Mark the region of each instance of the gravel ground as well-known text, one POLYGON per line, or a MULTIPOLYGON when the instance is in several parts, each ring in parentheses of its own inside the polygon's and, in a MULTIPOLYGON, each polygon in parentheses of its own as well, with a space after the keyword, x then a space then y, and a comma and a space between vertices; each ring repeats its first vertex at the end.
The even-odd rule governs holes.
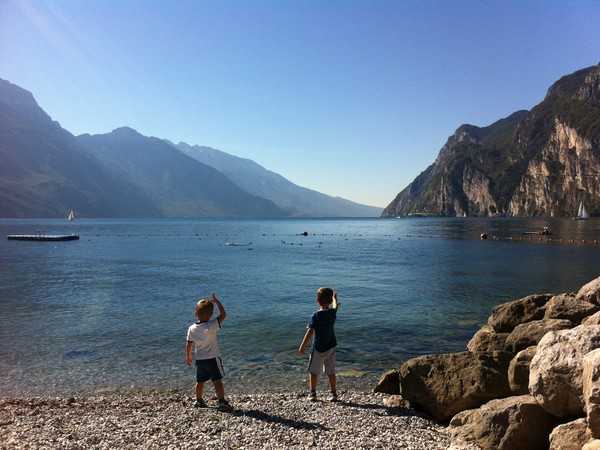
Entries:
POLYGON ((443 427, 409 409, 385 407, 383 395, 352 391, 340 392, 339 403, 330 403, 323 399, 315 403, 308 402, 304 393, 246 394, 235 394, 228 397, 234 409, 231 413, 216 410, 216 400, 209 400, 207 409, 195 409, 188 393, 174 391, 170 392, 140 392, 97 394, 88 397, 11 399, 0 400, 0 448, 238 448, 243 449, 266 448, 395 448, 417 450, 446 449, 449 445, 449 438, 443 427))

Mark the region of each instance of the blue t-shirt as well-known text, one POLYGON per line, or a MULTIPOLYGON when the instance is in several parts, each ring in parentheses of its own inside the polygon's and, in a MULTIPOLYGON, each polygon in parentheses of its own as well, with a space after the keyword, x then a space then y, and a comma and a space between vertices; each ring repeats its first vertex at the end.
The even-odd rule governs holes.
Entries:
POLYGON ((337 345, 334 329, 334 325, 336 318, 337 309, 326 309, 317 311, 313 314, 308 325, 308 328, 314 329, 315 335, 313 349, 319 352, 325 352, 337 345))

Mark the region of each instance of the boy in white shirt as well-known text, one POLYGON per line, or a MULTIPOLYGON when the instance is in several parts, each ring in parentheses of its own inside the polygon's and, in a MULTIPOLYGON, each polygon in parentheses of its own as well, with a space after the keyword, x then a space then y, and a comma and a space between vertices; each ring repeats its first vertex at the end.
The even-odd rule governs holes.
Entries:
POLYGON ((213 292, 211 300, 202 299, 196 303, 195 312, 197 322, 189 327, 187 332, 186 355, 186 362, 188 366, 192 366, 192 360, 195 360, 196 368, 196 396, 195 407, 206 407, 203 396, 204 383, 210 379, 213 383, 218 400, 218 406, 222 409, 231 409, 230 405, 225 398, 224 387, 222 380, 224 373, 218 342, 218 333, 226 316, 226 310, 213 292), (211 319, 215 304, 220 312, 217 318, 211 319))

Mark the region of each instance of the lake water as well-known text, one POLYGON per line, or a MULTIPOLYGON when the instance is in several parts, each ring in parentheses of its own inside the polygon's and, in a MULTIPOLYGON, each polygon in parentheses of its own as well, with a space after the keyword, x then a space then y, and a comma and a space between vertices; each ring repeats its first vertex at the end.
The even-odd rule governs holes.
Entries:
POLYGON ((368 388, 381 372, 412 356, 433 352, 460 351, 494 305, 535 292, 559 292, 573 290, 600 274, 600 245, 547 244, 501 240, 479 241, 481 231, 506 238, 551 225, 555 236, 588 240, 600 238, 600 221, 426 218, 422 219, 306 220, 81 220, 74 222, 43 220, 0 220, 0 351, 0 384, 3 395, 46 394, 117 388, 178 388, 191 386, 195 373, 182 362, 186 328, 192 322, 195 300, 216 291, 230 314, 220 337, 229 388, 238 390, 303 389, 307 359, 294 355, 315 305, 315 290, 322 285, 338 289, 342 305, 337 323, 339 384, 368 388), (80 241, 56 243, 6 241, 4 234, 80 233, 80 241), (230 242, 248 246, 226 246, 230 242))

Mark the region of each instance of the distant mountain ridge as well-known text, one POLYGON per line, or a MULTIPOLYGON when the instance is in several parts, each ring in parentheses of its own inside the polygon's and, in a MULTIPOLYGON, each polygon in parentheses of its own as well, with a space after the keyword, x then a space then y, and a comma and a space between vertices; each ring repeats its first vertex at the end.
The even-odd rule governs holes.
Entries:
POLYGON ((50 118, 37 104, 31 93, 7 81, 0 79, 0 187, 0 217, 65 217, 70 208, 75 209, 79 215, 101 217, 158 217, 158 212, 145 194, 127 181, 106 170, 98 160, 81 149, 75 137, 50 118))
POLYGON ((360 204, 338 197, 333 197, 295 184, 280 175, 265 168, 252 160, 238 157, 222 151, 209 147, 188 144, 183 141, 178 144, 173 144, 180 150, 191 157, 218 170, 224 174, 241 188, 252 194, 271 200, 291 216, 300 217, 378 217, 383 209, 360 204))
POLYGON ((447 216, 497 216, 543 216, 568 217, 576 214, 579 203, 583 202, 593 215, 600 215, 600 66, 596 65, 580 70, 563 77, 551 86, 543 101, 529 111, 519 111, 486 127, 462 125, 448 139, 435 161, 401 192, 383 211, 382 217, 402 216, 419 213, 447 216))
POLYGON ((122 127, 105 134, 95 135, 84 134, 77 137, 78 142, 88 151, 104 164, 107 169, 126 179, 143 191, 151 198, 162 217, 281 217, 286 214, 271 201, 252 195, 241 189, 220 172, 187 156, 162 139, 147 137, 128 127, 122 127))
POLYGON ((235 182, 219 171, 217 161, 207 165, 198 158, 192 158, 168 141, 143 135, 128 127, 119 128, 109 133, 94 135, 85 134, 76 137, 64 129, 39 107, 31 93, 7 81, 0 79, 0 210, 0 217, 65 217, 68 210, 74 209, 79 217, 235 217, 270 218, 311 215, 304 198, 297 201, 297 206, 280 206, 269 198, 277 195, 260 196, 257 189, 244 189, 262 183, 267 172, 271 179, 281 183, 283 192, 291 187, 322 204, 314 216, 351 216, 378 215, 380 210, 360 205, 346 200, 333 198, 295 185, 279 175, 268 171, 250 160, 244 160, 210 148, 213 153, 229 161, 228 167, 233 167, 231 162, 239 162, 244 170, 230 171, 237 176, 235 182), (244 181, 239 176, 243 172, 251 178, 244 181))

